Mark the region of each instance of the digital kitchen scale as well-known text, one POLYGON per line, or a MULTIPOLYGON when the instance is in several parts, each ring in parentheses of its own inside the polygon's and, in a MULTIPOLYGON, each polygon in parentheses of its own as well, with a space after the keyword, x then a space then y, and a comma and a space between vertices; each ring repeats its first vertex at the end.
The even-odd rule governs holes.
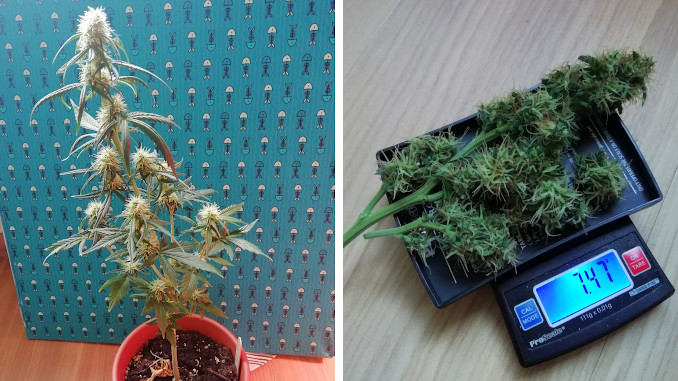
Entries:
POLYGON ((517 273, 505 275, 492 284, 495 294, 521 365, 527 367, 558 356, 578 348, 608 334, 633 320, 668 298, 674 293, 674 288, 661 269, 629 217, 624 217, 562 247, 557 248, 558 253, 546 260, 519 267, 517 273))
MULTIPOLYGON (((508 266, 494 274, 464 273, 449 263, 438 246, 430 246, 425 264, 417 253, 409 252, 414 267, 434 305, 443 308, 491 281, 521 365, 527 367, 571 351, 606 335, 634 319, 671 296, 674 290, 630 219, 629 215, 659 202, 663 198, 660 189, 641 153, 618 114, 593 116, 580 124, 581 139, 562 159, 567 173, 573 173, 574 154, 601 152, 620 163, 627 185, 622 198, 605 210, 597 212, 587 223, 587 227, 569 227, 553 237, 537 231, 523 231, 517 236, 519 268, 508 266)), ((452 133, 465 143, 472 139, 479 127, 474 114, 428 134, 452 133)), ((425 209, 431 209, 433 205, 416 205, 395 214, 396 225, 401 226, 419 218, 425 209)), ((377 160, 389 160, 397 150, 409 143, 404 142, 377 152, 377 160)), ((389 202, 397 201, 389 196, 389 202)))

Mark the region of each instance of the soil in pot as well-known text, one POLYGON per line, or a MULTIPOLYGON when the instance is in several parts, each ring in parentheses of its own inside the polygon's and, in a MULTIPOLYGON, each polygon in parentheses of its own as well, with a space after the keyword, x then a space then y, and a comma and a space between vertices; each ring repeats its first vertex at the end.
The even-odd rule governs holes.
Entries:
MULTIPOLYGON (((177 355, 180 377, 182 381, 211 381, 238 380, 234 357, 231 349, 195 331, 178 331, 177 355)), ((153 372, 151 368, 158 369, 164 366, 171 369, 171 348, 168 341, 159 336, 147 342, 132 359, 128 365, 125 378, 126 381, 149 380, 153 372), (166 362, 158 361, 165 358, 166 362)), ((173 379, 171 376, 161 377, 161 372, 153 381, 169 381, 173 379)))

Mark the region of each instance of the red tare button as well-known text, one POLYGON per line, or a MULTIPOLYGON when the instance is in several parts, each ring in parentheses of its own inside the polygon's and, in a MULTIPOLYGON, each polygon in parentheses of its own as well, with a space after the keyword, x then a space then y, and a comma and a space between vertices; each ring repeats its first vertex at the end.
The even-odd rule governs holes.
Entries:
POLYGON ((636 276, 645 271, 650 269, 651 266, 647 258, 640 247, 638 246, 634 248, 629 250, 622 254, 622 256, 633 276, 636 276))

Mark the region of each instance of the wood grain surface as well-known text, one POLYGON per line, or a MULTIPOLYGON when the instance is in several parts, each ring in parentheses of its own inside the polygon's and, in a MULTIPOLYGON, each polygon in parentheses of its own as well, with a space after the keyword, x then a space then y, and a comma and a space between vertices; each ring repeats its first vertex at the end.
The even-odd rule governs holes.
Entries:
MULTIPOLYGON (((0 312, 0 367, 0 381, 10 380, 23 381, 51 381, 110 380, 112 362, 119 345, 75 342, 36 340, 30 340, 26 338, 24 325, 21 317, 3 236, 0 233, 0 312)), ((334 358, 316 358, 286 355, 277 357, 256 369, 252 373, 252 381, 313 381, 334 380, 335 362, 334 358)))
MULTIPOLYGON (((577 56, 610 48, 634 48, 656 57, 656 72, 645 107, 629 107, 622 115, 652 170, 665 197, 662 203, 636 214, 632 218, 671 282, 678 285, 678 177, 678 1, 550 1, 350 0, 345 3, 344 112, 344 229, 349 227, 381 183, 375 175, 375 151, 442 126, 473 113, 477 104, 515 88, 526 88, 536 84, 547 70, 567 61, 575 61, 577 56)), ((401 241, 392 238, 367 241, 360 238, 344 249, 344 376, 345 380, 483 379, 620 380, 678 380, 678 296, 673 297, 625 327, 589 345, 551 361, 526 369, 520 367, 491 288, 486 286, 439 311, 433 305, 414 270, 401 241)), ((394 227, 393 219, 382 221, 378 228, 394 227)))

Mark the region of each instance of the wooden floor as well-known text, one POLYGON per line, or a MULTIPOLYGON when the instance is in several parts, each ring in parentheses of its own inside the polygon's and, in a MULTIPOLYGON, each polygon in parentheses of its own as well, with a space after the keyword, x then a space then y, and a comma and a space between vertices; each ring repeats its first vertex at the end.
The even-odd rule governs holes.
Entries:
MULTIPOLYGON (((623 117, 645 156, 665 196, 663 202, 631 217, 671 281, 678 286, 678 101, 678 1, 575 1, 349 0, 345 2, 344 47, 344 229, 352 223, 379 186, 374 155, 380 149, 444 125, 473 113, 477 104, 515 88, 526 88, 536 84, 545 71, 567 61, 575 61, 578 55, 619 47, 638 48, 657 58, 656 72, 645 107, 628 107, 623 117)), ((382 380, 447 379, 472 380, 526 378, 560 380, 678 380, 678 295, 673 297, 624 328, 579 350, 532 368, 521 369, 489 285, 440 311, 433 306, 412 266, 401 242, 395 239, 357 240, 344 249, 344 379, 349 380, 382 380)), ((381 222, 380 228, 393 227, 393 220, 381 222)))
MULTIPOLYGON (((0 368, 0 380, 33 381, 49 380, 53 381, 106 380, 110 378, 112 364, 118 345, 75 342, 32 340, 26 338, 24 325, 22 321, 3 237, 0 233, 0 312, 0 368)), ((253 371, 253 381, 299 381, 304 380, 311 381, 334 380, 335 368, 335 358, 327 359, 286 355, 277 357, 253 371)))

